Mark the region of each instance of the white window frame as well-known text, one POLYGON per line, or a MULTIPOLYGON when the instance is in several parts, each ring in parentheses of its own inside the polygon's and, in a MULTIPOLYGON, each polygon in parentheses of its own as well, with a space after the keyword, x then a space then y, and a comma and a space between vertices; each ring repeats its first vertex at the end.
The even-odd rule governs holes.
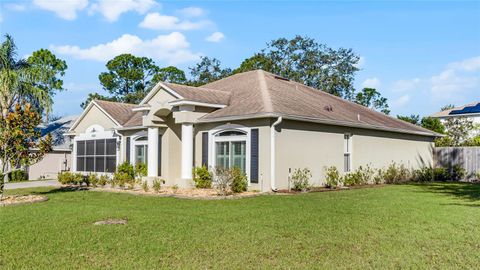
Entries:
POLYGON ((249 187, 251 185, 250 180, 251 144, 250 137, 251 139, 251 129, 247 127, 235 124, 226 124, 213 129, 208 132, 208 141, 209 146, 208 153, 208 164, 212 167, 216 167, 216 142, 221 142, 246 141, 246 150, 245 173, 247 177, 249 187), (244 133, 244 135, 228 136, 223 137, 217 135, 227 131, 236 131, 244 133))
POLYGON ((106 130, 101 126, 97 124, 95 124, 88 127, 85 132, 78 135, 74 137, 73 142, 72 160, 72 165, 71 167, 73 172, 77 172, 85 174, 91 173, 104 174, 113 174, 108 172, 95 172, 81 171, 77 171, 77 141, 84 141, 104 139, 116 139, 116 162, 115 167, 119 167, 120 150, 119 146, 120 140, 120 136, 116 135, 114 131, 106 130))
POLYGON ((344 172, 346 172, 347 173, 352 171, 353 167, 353 160, 352 155, 353 157, 352 145, 353 147, 352 139, 353 135, 350 133, 344 133, 343 143, 344 145, 344 151, 343 155, 344 155, 343 161, 344 165, 344 172), (348 172, 345 168, 345 155, 347 155, 348 153, 348 157, 349 161, 348 160, 349 168, 348 172), (345 139, 346 136, 348 136, 348 139, 345 139))
MULTIPOLYGON (((131 137, 130 154, 130 162, 134 167, 136 164, 136 146, 146 145, 148 148, 148 137, 146 133, 144 134, 142 134, 134 136, 131 137), (146 138, 146 140, 138 140, 142 138, 146 138)), ((148 159, 148 150, 146 153, 148 159)))

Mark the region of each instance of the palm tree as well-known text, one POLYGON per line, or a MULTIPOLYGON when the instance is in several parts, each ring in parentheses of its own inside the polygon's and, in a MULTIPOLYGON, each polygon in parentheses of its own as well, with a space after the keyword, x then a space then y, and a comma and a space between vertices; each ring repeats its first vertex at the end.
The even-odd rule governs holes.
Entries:
POLYGON ((17 49, 12 37, 8 33, 5 37, 5 41, 1 43, 0 48, 0 109, 3 117, 5 117, 15 104, 25 101, 35 104, 49 112, 52 104, 52 99, 48 92, 36 86, 36 82, 44 76, 43 71, 33 67, 24 59, 17 59, 17 49))

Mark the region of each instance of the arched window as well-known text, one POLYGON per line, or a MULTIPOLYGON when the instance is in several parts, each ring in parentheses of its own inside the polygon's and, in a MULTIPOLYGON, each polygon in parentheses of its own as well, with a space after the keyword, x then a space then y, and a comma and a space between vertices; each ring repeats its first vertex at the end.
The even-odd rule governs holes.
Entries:
POLYGON ((222 168, 232 168, 236 167, 240 169, 243 173, 247 173, 247 133, 243 131, 239 130, 225 130, 219 132, 214 135, 215 155, 215 166, 222 168))

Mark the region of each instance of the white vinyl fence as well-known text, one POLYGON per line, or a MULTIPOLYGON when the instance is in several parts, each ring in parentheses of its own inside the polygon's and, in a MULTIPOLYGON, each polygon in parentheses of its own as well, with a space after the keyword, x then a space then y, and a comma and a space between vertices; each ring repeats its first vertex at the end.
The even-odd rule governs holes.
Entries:
POLYGON ((433 152, 434 162, 436 167, 440 167, 451 168, 455 165, 461 166, 465 169, 466 175, 466 180, 475 180, 476 173, 480 172, 480 147, 434 147, 433 152))

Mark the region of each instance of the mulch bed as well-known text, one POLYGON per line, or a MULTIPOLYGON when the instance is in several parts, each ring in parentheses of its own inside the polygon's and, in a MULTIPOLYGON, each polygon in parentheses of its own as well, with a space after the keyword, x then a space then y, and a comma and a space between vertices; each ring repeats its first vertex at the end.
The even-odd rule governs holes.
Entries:
POLYGON ((212 200, 235 199, 254 197, 266 194, 266 193, 246 191, 246 192, 234 194, 230 194, 226 196, 219 195, 217 191, 213 189, 179 189, 163 188, 157 193, 150 189, 150 191, 146 192, 141 189, 136 188, 134 189, 126 189, 106 187, 98 187, 89 189, 93 191, 104 192, 125 193, 133 195, 153 196, 160 197, 170 197, 184 199, 212 200))
POLYGON ((48 197, 40 195, 24 195, 22 196, 8 196, 4 197, 2 201, 0 201, 0 206, 8 206, 13 205, 26 204, 40 202, 47 201, 48 197))

